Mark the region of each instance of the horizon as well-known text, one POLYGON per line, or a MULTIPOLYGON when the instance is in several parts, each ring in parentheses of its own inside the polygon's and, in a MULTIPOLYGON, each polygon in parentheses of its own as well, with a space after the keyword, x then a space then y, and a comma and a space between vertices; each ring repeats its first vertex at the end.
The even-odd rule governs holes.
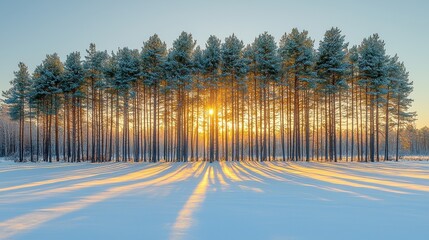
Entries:
POLYGON ((326 30, 336 26, 341 30, 350 46, 359 45, 362 40, 374 33, 378 33, 385 42, 388 55, 398 54, 400 61, 404 62, 410 74, 410 80, 414 82, 414 90, 411 95, 414 102, 410 111, 417 111, 416 127, 421 128, 429 125, 429 112, 424 108, 429 99, 429 95, 425 93, 429 86, 425 79, 426 57, 429 53, 425 45, 429 40, 429 34, 422 29, 429 24, 429 18, 424 15, 429 8, 429 3, 422 1, 412 1, 415 4, 386 1, 373 2, 365 1, 355 4, 351 1, 331 1, 323 3, 315 2, 311 5, 304 3, 287 3, 280 1, 273 1, 262 3, 254 1, 239 1, 228 3, 229 8, 224 8, 227 1, 218 1, 214 3, 201 3, 197 1, 175 2, 164 4, 169 1, 127 1, 128 4, 111 2, 103 4, 99 1, 84 2, 80 1, 62 3, 47 0, 36 3, 20 1, 3 1, 0 5, 0 25, 2 30, 0 65, 0 91, 6 91, 10 86, 9 81, 13 79, 13 72, 18 69, 17 64, 22 61, 29 67, 30 74, 41 63, 46 54, 57 52, 63 62, 67 54, 78 50, 83 58, 90 43, 95 43, 99 50, 115 51, 119 48, 126 47, 140 50, 144 42, 155 33, 166 43, 169 49, 182 30, 191 33, 199 46, 205 49, 205 42, 211 34, 222 40, 233 33, 245 44, 251 44, 254 38, 266 31, 275 37, 277 44, 282 34, 290 32, 292 28, 307 30, 315 45, 316 50, 326 30), (354 19, 349 13, 353 7, 353 13, 365 13, 364 19, 360 14, 354 19), (306 9, 306 15, 299 11, 288 11, 288 9, 306 9), (263 19, 255 18, 259 13, 263 13, 263 19))

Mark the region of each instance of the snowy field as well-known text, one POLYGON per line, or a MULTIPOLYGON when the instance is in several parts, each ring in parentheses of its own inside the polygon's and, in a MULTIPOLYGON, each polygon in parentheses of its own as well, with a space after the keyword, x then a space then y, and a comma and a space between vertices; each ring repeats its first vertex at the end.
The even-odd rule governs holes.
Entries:
POLYGON ((187 163, 130 164, 120 163, 92 164, 83 163, 77 164, 57 163, 19 164, 3 161, 0 165, 0 239, 207 239, 403 239, 429 239, 429 162, 425 161, 373 163, 293 163, 273 162, 259 163, 255 162, 187 163))

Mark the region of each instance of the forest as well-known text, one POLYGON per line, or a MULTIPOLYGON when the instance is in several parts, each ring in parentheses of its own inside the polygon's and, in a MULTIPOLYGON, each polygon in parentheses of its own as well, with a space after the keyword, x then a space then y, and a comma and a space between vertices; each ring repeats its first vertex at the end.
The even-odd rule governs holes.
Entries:
POLYGON ((198 46, 190 33, 182 32, 169 49, 156 33, 145 41, 141 49, 120 48, 115 52, 99 51, 92 42, 84 55, 72 51, 63 62, 57 53, 49 54, 31 74, 24 63, 19 63, 9 90, 3 92, 4 102, 1 107, 0 132, 0 156, 14 156, 18 161, 62 161, 71 162, 88 161, 92 162, 123 161, 143 162, 174 161, 272 161, 359 161, 366 162, 398 160, 403 152, 421 153, 428 151, 428 129, 416 130, 412 125, 417 113, 409 111, 412 101, 409 95, 413 89, 407 70, 397 55, 391 56, 386 53, 384 41, 376 34, 367 37, 357 46, 349 46, 339 28, 327 30, 317 49, 307 31, 294 30, 284 34, 277 43, 273 36, 265 32, 256 37, 253 43, 246 45, 234 34, 222 40, 211 35, 203 47, 198 46))

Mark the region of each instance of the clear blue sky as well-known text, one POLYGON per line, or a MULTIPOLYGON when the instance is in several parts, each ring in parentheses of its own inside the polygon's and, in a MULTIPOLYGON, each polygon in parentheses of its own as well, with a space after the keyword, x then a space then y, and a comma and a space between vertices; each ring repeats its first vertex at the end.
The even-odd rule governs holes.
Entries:
POLYGON ((208 37, 213 34, 222 39, 234 33, 246 43, 251 43, 258 34, 268 30, 277 40, 286 32, 290 32, 293 27, 308 30, 317 46, 325 31, 333 26, 339 27, 346 36, 346 40, 352 45, 359 44, 364 37, 377 33, 385 40, 387 52, 392 55, 397 53, 408 69, 415 89, 412 95, 414 99, 413 110, 419 114, 417 127, 429 126, 429 82, 427 78, 429 67, 429 30, 429 1, 421 0, 366 0, 354 1, 348 0, 302 1, 236 0, 198 1, 194 0, 168 1, 162 0, 150 1, 74 0, 70 1, 62 0, 0 0, 0 90, 6 90, 19 61, 26 63, 32 71, 44 58, 46 54, 57 52, 63 60, 71 51, 79 51, 85 56, 85 50, 91 42, 96 43, 98 49, 114 51, 119 47, 141 48, 143 42, 156 32, 169 46, 182 30, 192 33, 198 44, 203 46, 208 37))

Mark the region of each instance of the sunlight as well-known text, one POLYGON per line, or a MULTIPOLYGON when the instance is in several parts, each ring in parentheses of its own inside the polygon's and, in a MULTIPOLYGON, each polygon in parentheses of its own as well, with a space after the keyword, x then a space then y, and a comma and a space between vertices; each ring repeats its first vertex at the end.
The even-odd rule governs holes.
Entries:
POLYGON ((241 175, 241 178, 247 181, 252 180, 250 181, 263 182, 263 180, 255 175, 250 173, 250 172, 243 168, 241 162, 235 162, 229 166, 240 175, 241 175))
POLYGON ((178 171, 172 176, 171 175, 169 178, 165 178, 153 184, 156 186, 159 186, 173 183, 183 181, 189 178, 194 177, 198 177, 204 171, 206 164, 201 162, 196 162, 198 163, 184 164, 176 163, 174 164, 180 166, 178 171))
POLYGON ((264 191, 262 189, 254 187, 247 186, 239 184, 238 187, 243 190, 248 191, 250 191, 258 193, 263 193, 264 191))
MULTIPOLYGON (((429 175, 424 171, 420 170, 416 171, 411 169, 402 169, 383 167, 385 168, 376 167, 378 168, 373 168, 366 166, 353 166, 353 171, 359 171, 357 172, 367 173, 369 172, 378 174, 387 175, 394 177, 398 177, 396 176, 411 178, 424 179, 429 180, 429 175)), ((340 168, 346 170, 350 170, 350 166, 337 166, 337 168, 340 168)))
POLYGON ((69 163, 60 163, 62 164, 54 163, 49 163, 49 165, 45 165, 33 164, 26 163, 25 165, 21 166, 15 166, 7 168, 4 168, 0 170, 0 174, 1 172, 20 171, 24 170, 41 169, 47 169, 67 167, 72 167, 76 165, 76 162, 75 164, 69 163))
POLYGON ((146 165, 144 168, 134 172, 119 176, 105 179, 94 180, 86 182, 79 183, 69 186, 58 188, 53 189, 42 192, 38 192, 37 195, 42 195, 53 194, 78 190, 86 188, 104 185, 111 184, 127 182, 131 181, 135 181, 149 178, 162 172, 167 170, 172 167, 171 165, 161 164, 154 165, 146 165))
MULTIPOLYGON (((170 239, 182 239, 187 238, 188 231, 197 227, 197 213, 206 199, 210 187, 210 191, 223 192, 235 191, 252 194, 269 194, 269 184, 277 181, 316 188, 333 193, 340 193, 372 201, 384 201, 385 195, 379 195, 374 191, 365 191, 368 189, 395 194, 402 194, 413 195, 412 192, 401 191, 402 189, 428 192, 428 187, 420 182, 396 181, 386 179, 390 175, 382 171, 391 171, 378 169, 380 175, 367 174, 363 172, 359 174, 352 171, 358 170, 363 171, 365 165, 359 165, 354 169, 345 169, 345 165, 311 163, 257 162, 217 162, 210 164, 204 161, 192 163, 168 163, 149 165, 138 164, 126 165, 132 167, 128 173, 105 178, 97 176, 98 168, 69 171, 65 168, 68 174, 78 174, 80 178, 91 177, 96 179, 84 179, 81 183, 71 184, 55 189, 31 189, 20 192, 3 194, 2 196, 14 201, 28 200, 35 197, 46 198, 52 193, 60 193, 109 184, 123 184, 119 186, 108 186, 99 192, 90 193, 68 201, 59 202, 54 205, 35 209, 29 212, 3 220, 0 224, 0 236, 7 239, 23 232, 38 228, 45 223, 62 216, 85 208, 91 205, 113 198, 134 194, 146 193, 161 186, 170 186, 166 189, 172 189, 176 186, 185 182, 191 184, 185 186, 197 186, 191 190, 192 194, 188 196, 184 195, 185 201, 178 212, 171 226, 170 239), (29 196, 17 195, 12 194, 26 194, 29 196)), ((80 179, 76 176, 63 175, 55 173, 50 179, 37 182, 2 188, 3 191, 34 187, 80 179)), ((332 200, 316 193, 308 195, 310 199, 321 201, 332 200)), ((124 165, 110 165, 105 168, 121 169, 124 165)))
POLYGON ((222 171, 219 164, 214 165, 216 166, 216 176, 218 180, 222 187, 222 189, 226 189, 229 185, 225 180, 223 176, 222 171))
POLYGON ((197 186, 192 194, 188 199, 186 203, 180 211, 178 216, 173 226, 171 236, 170 234, 170 239, 183 239, 186 230, 190 228, 194 223, 195 225, 195 220, 192 216, 196 210, 200 207, 201 203, 204 201, 206 193, 209 183, 209 174, 213 173, 210 165, 205 171, 203 178, 197 186))
POLYGON ((376 186, 349 181, 339 178, 330 176, 329 174, 325 175, 319 174, 304 167, 299 166, 299 164, 290 164, 281 167, 273 163, 269 162, 269 165, 274 168, 281 169, 285 172, 291 174, 301 177, 306 177, 333 184, 353 187, 360 188, 364 188, 399 194, 407 194, 407 192, 376 186))
POLYGON ((234 182, 238 182, 243 181, 236 173, 232 171, 226 162, 220 161, 222 162, 219 162, 222 171, 228 179, 234 182))
POLYGON ((304 167, 297 165, 294 166, 295 169, 317 174, 321 176, 327 176, 332 177, 338 179, 342 178, 343 179, 351 180, 366 183, 371 183, 384 186, 399 188, 410 190, 421 191, 429 191, 429 186, 422 185, 409 183, 399 182, 390 180, 378 179, 370 177, 364 176, 360 176, 333 170, 331 171, 320 169, 313 167, 304 167))
MULTIPOLYGON (((165 180, 168 180, 172 178, 182 171, 186 164, 180 167, 176 167, 174 171, 161 175, 157 178, 128 185, 110 188, 102 192, 84 197, 74 201, 65 202, 55 206, 54 207, 38 209, 30 213, 24 214, 2 222, 0 222, 0 231, 2 238, 9 238, 19 233, 36 228, 46 222, 67 214, 84 208, 88 206, 120 195, 127 192, 133 191, 139 188, 145 188, 163 182, 167 184, 171 182, 165 180)), ((207 177, 205 176, 206 181, 207 183, 207 177)))
POLYGON ((82 175, 72 176, 55 179, 53 179, 41 181, 19 185, 4 188, 0 188, 0 192, 15 190, 24 188, 28 188, 38 186, 49 184, 59 183, 62 182, 76 180, 93 177, 101 174, 89 174, 87 175, 82 175))
POLYGON ((266 178, 275 180, 280 181, 285 181, 286 179, 279 177, 271 173, 270 174, 266 173, 268 171, 261 163, 257 162, 241 162, 243 167, 250 171, 251 171, 261 176, 266 178))

